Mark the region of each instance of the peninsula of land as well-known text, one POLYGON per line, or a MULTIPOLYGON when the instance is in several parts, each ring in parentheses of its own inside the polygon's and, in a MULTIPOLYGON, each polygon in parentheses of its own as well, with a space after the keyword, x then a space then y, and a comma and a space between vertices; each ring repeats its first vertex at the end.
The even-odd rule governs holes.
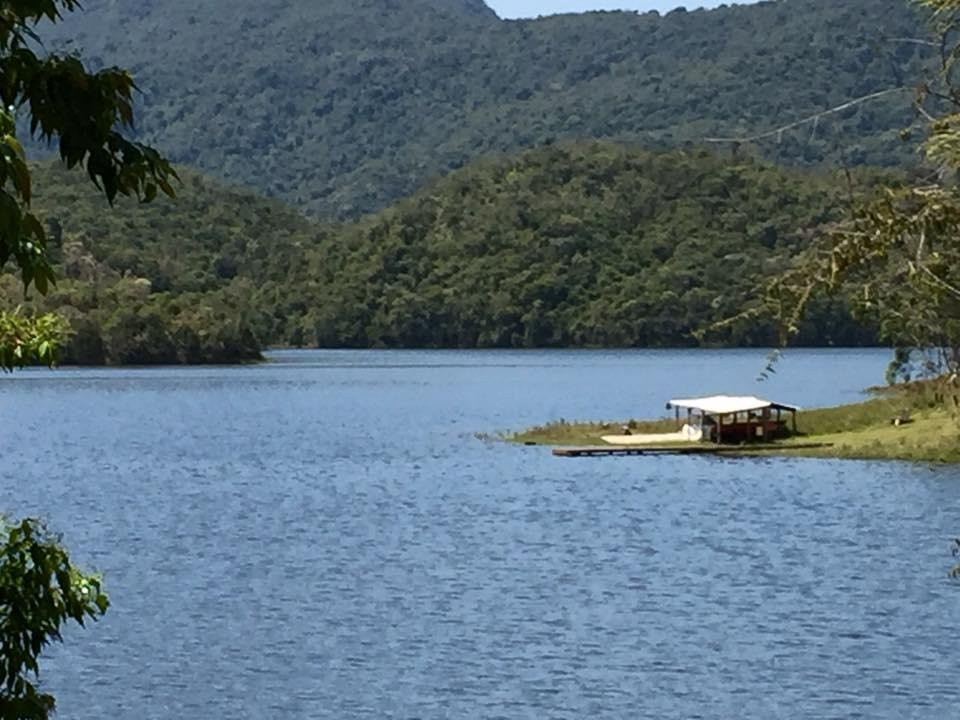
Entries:
MULTIPOLYGON (((861 403, 804 411, 799 414, 797 434, 760 448, 742 447, 743 454, 770 456, 876 459, 953 463, 960 463, 960 425, 955 417, 933 399, 898 389, 888 389, 861 403)), ((665 433, 676 429, 676 422, 672 417, 658 420, 615 422, 570 422, 561 420, 512 434, 508 439, 516 443, 570 447, 603 446, 603 436, 619 432, 625 424, 632 433, 665 433)))

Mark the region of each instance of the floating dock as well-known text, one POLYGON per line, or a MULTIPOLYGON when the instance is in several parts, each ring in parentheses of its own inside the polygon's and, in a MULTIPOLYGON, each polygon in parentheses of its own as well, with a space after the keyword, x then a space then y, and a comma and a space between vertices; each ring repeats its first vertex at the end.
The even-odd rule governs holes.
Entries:
POLYGON ((728 445, 622 446, 560 447, 553 449, 553 455, 560 457, 600 457, 623 456, 664 455, 752 455, 756 453, 828 448, 833 446, 828 443, 809 443, 805 444, 787 444, 728 445))

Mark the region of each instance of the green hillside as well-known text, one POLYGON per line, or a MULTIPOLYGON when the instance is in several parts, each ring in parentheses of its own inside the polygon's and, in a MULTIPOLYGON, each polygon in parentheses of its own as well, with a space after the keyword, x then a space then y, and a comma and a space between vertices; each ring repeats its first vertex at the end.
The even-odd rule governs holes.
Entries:
MULTIPOLYGON (((846 186, 838 177, 778 169, 770 165, 696 152, 653 153, 609 144, 541 148, 515 157, 484 160, 455 173, 393 208, 336 231, 309 253, 309 309, 304 319, 304 340, 321 346, 462 347, 677 346, 695 344, 694 332, 712 322, 736 314, 768 275, 782 269, 807 243, 812 230, 835 219, 846 201, 846 186)), ((874 337, 851 320, 839 302, 814 308, 799 342, 811 344, 861 344, 874 337)), ((732 345, 769 345, 777 341, 771 325, 749 324, 710 341, 732 345)))
MULTIPOLYGON (((346 225, 316 224, 278 202, 223 187, 186 170, 178 199, 143 205, 123 201, 111 210, 81 174, 47 165, 37 168, 38 211, 47 224, 61 282, 39 305, 68 315, 77 331, 67 360, 97 363, 214 362, 256 357, 262 344, 298 344, 332 347, 490 347, 679 346, 697 344, 693 332, 738 310, 764 277, 784 267, 817 228, 838 215, 847 194, 840 178, 700 152, 655 153, 604 143, 539 148, 519 155, 484 159, 439 181, 385 211, 346 225)), ((810 344, 863 344, 875 339, 836 302, 818 306, 800 340, 810 344)), ((775 339, 771 325, 749 324, 709 338, 711 344, 768 345, 775 339)), ((8 306, 22 301, 16 278, 0 277, 0 295, 8 306)))
POLYGON ((229 362, 259 358, 262 345, 285 332, 285 308, 279 297, 294 293, 303 280, 303 247, 313 242, 314 229, 301 215, 277 202, 261 199, 248 192, 227 189, 186 170, 179 171, 184 182, 175 201, 164 199, 143 206, 123 198, 112 209, 81 172, 68 172, 57 163, 35 167, 35 207, 48 228, 51 253, 59 280, 48 296, 24 298, 18 278, 8 273, 0 277, 0 304, 7 307, 19 306, 57 311, 69 319, 75 334, 64 356, 64 362, 90 364, 135 364, 229 362))
MULTIPOLYGON (((670 14, 594 13, 509 22, 499 20, 478 0, 326 0, 322 2, 240 0, 188 3, 177 0, 87 0, 85 9, 46 34, 48 47, 80 48, 95 63, 131 67, 143 92, 138 112, 141 134, 178 162, 281 199, 322 218, 353 218, 411 194, 430 179, 488 153, 532 148, 554 140, 612 139, 671 149, 716 134, 730 135, 768 129, 868 93, 917 83, 926 46, 897 40, 924 36, 925 30, 905 0, 793 0, 670 14)), ((854 108, 763 145, 770 159, 803 165, 842 159, 857 164, 891 165, 911 160, 912 150, 897 139, 899 130, 913 121, 909 91, 854 108)))

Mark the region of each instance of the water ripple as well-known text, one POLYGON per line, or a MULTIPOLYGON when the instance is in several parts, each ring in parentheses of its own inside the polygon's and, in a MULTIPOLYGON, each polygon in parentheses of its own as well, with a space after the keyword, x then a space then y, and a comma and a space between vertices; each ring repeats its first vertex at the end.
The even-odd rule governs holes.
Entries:
MULTIPOLYGON (((483 444, 465 434, 521 426, 552 417, 623 417, 656 413, 679 372, 686 391, 703 382, 702 353, 306 354, 261 367, 24 373, 0 386, 4 480, 0 502, 12 512, 45 514, 83 561, 104 571, 114 606, 101 624, 69 635, 49 656, 44 681, 59 696, 62 715, 73 718, 448 718, 937 718, 954 716, 959 697, 951 670, 960 588, 946 580, 947 540, 960 529, 958 470, 902 464, 689 458, 557 460, 543 449, 483 444)), ((867 376, 881 376, 885 357, 878 353, 796 353, 775 391, 804 398, 827 371, 839 379, 823 402, 846 399, 867 376)), ((748 385, 763 354, 710 353, 711 377, 731 389, 748 385)))

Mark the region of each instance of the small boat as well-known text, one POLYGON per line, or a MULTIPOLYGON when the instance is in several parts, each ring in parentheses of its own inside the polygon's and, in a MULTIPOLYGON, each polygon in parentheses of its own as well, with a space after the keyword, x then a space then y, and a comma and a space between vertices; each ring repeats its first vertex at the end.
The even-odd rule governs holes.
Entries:
POLYGON ((680 430, 674 433, 646 434, 615 435, 603 436, 602 440, 610 445, 629 446, 654 445, 681 443, 701 442, 703 435, 703 431, 701 427, 685 424, 680 430))

